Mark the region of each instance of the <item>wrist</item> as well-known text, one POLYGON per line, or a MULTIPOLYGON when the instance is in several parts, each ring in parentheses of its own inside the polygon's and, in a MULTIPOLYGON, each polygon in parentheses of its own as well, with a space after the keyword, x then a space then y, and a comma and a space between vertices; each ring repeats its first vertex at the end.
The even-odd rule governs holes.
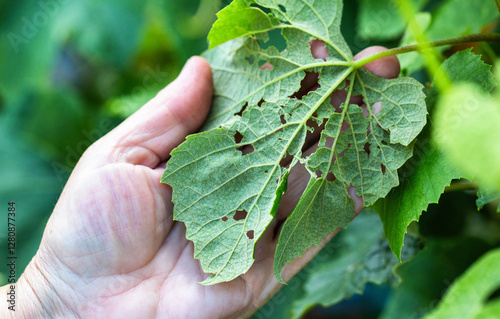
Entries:
POLYGON ((65 303, 59 296, 57 288, 53 285, 48 276, 39 265, 38 254, 33 259, 15 284, 9 284, 0 288, 2 304, 0 311, 0 318, 76 318, 78 317, 65 303))

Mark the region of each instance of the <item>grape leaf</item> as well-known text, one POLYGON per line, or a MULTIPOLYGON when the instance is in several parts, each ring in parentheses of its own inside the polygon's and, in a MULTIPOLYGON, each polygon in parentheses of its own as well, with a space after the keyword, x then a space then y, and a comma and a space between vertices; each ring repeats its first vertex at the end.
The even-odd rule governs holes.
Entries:
MULTIPOLYGON (((327 261, 319 263, 309 270, 309 274, 304 285, 305 294, 293 303, 293 318, 299 318, 311 307, 318 304, 328 307, 342 300, 349 298, 355 294, 363 293, 365 286, 368 282, 380 285, 384 283, 395 284, 398 280, 392 270, 400 261, 392 254, 384 237, 382 223, 374 212, 365 210, 350 224, 347 230, 343 230, 339 235, 341 240, 337 243, 337 248, 327 261)), ((405 255, 405 259, 415 255, 417 242, 412 238, 407 238, 414 244, 409 244, 405 255)))
MULTIPOLYGON (((307 248, 317 243, 318 238, 347 225, 353 216, 354 204, 348 193, 349 187, 355 187, 357 195, 363 197, 366 205, 370 205, 399 183, 396 171, 411 156, 413 140, 425 125, 427 112, 422 87, 417 81, 409 78, 383 80, 354 67, 351 53, 340 33, 342 1, 270 0, 234 1, 219 18, 219 25, 231 24, 256 33, 249 37, 227 41, 204 54, 213 69, 215 88, 212 111, 202 133, 192 135, 172 153, 161 181, 173 186, 174 219, 186 223, 186 237, 194 242, 194 252, 204 271, 213 274, 202 283, 213 284, 231 280, 248 271, 253 262, 254 246, 276 213, 282 194, 286 191, 287 177, 291 168, 298 162, 305 162, 311 173, 310 183, 297 207, 283 226, 276 254, 275 273, 280 280, 280 267, 300 255, 307 248), (244 21, 235 20, 231 10, 244 10, 245 3, 248 9, 258 5, 271 11, 273 28, 280 29, 288 47, 281 53, 274 47, 261 45, 267 36, 244 21), (345 104, 337 108, 330 104, 331 94, 339 88, 345 88, 350 94, 362 94, 368 107, 365 116, 359 106, 345 104), (318 151, 308 158, 301 158, 307 132, 312 130, 310 120, 319 124, 326 122, 318 151), (303 96, 296 95, 307 72, 317 73, 320 87, 303 96), (323 41, 330 56, 323 60, 312 57, 310 41, 323 41), (302 211, 306 198, 312 203, 311 207, 302 211), (380 113, 375 112, 374 103, 382 105, 380 113), (310 222, 295 224, 295 220, 304 218, 310 222), (291 225, 298 226, 290 232, 291 225), (296 247, 290 247, 294 240, 296 247)), ((243 33, 225 34, 222 42, 243 33)))
POLYGON ((446 186, 449 186, 452 180, 462 176, 453 166, 450 166, 447 158, 427 140, 423 142, 418 141, 415 156, 404 170, 400 186, 392 191, 389 195, 377 202, 374 208, 379 214, 381 219, 384 223, 384 228, 387 239, 394 254, 399 258, 401 253, 407 228, 411 222, 418 221, 422 212, 426 210, 429 204, 433 203, 437 203, 446 186))
MULTIPOLYGON (((394 253, 399 257, 407 227, 411 222, 419 220, 421 214, 432 203, 437 203, 446 186, 449 186, 453 179, 462 178, 463 174, 452 165, 445 154, 431 142, 430 134, 427 129, 418 138, 415 155, 403 168, 401 185, 390 192, 388 196, 377 202, 374 208, 379 214, 383 222, 386 236, 394 253)), ((478 55, 473 54, 469 49, 455 54, 443 63, 442 68, 454 83, 468 82, 480 85, 483 92, 489 92, 494 86, 494 79, 490 71, 491 67, 483 62, 478 55)), ((437 98, 437 90, 433 89, 429 94, 428 106, 431 110, 437 98)))
POLYGON ((481 314, 482 310, 491 311, 491 305, 487 303, 488 297, 496 291, 500 286, 500 269, 498 266, 500 263, 500 249, 496 249, 488 253, 482 257, 465 272, 448 290, 435 311, 423 318, 428 319, 435 319, 446 318, 465 319, 484 318, 481 314))

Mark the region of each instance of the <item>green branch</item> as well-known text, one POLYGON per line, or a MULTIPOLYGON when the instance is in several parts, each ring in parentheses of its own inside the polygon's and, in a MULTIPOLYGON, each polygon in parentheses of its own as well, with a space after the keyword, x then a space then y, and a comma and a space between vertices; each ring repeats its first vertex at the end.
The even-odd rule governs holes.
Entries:
POLYGON ((353 66, 357 69, 369 63, 384 57, 392 56, 416 51, 425 49, 431 47, 438 47, 442 46, 459 44, 463 43, 480 42, 484 41, 487 42, 500 42, 500 34, 494 33, 489 33, 487 34, 479 34, 471 35, 448 39, 410 45, 391 49, 374 54, 363 58, 354 62, 353 66))

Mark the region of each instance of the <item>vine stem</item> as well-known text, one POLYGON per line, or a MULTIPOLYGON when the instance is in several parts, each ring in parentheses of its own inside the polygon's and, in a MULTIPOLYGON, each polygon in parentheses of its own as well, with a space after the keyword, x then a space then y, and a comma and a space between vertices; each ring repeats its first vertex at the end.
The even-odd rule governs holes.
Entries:
POLYGON ((428 42, 405 46, 391 49, 374 54, 353 62, 353 67, 357 69, 369 63, 382 58, 395 55, 412 52, 429 48, 430 47, 437 47, 464 43, 477 42, 500 42, 500 34, 496 33, 487 33, 483 34, 478 34, 459 37, 442 40, 428 42))

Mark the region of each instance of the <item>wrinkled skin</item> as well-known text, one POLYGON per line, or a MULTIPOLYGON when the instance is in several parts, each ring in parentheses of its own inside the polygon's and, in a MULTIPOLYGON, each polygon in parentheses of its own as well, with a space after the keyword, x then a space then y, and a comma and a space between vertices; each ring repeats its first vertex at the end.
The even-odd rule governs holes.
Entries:
MULTIPOLYGON (((184 224, 172 220, 171 187, 158 183, 171 150, 202 125, 209 111, 212 94, 212 76, 209 64, 201 57, 193 57, 185 66, 180 76, 153 99, 111 132, 92 145, 81 158, 64 189, 45 230, 40 248, 17 284, 19 306, 16 316, 31 318, 156 318, 228 318, 249 317, 281 288, 273 274, 273 257, 276 241, 275 231, 292 211, 311 176, 303 166, 296 166, 290 175, 288 190, 283 198, 277 215, 258 243, 255 255, 255 262, 250 271, 231 282, 210 286, 199 285, 208 275, 203 273, 198 260, 193 259, 193 243, 186 240, 184 224)), ((389 57, 368 64, 364 67, 377 75, 389 78, 399 75, 399 64, 396 57, 389 57)), ((335 234, 326 237, 320 247, 313 247, 283 270, 283 279, 288 280, 309 262, 335 234)), ((342 102, 346 94, 338 91, 332 98, 333 104, 342 102)), ((356 59, 384 49, 379 47, 373 47, 362 52, 356 59)), ((357 214, 362 210, 362 199, 355 196, 357 214)), ((7 313, 5 305, 0 308, 0 317, 7 318, 13 313, 7 313)), ((313 53, 322 58, 321 46, 313 46, 313 53)), ((311 148, 307 153, 313 152, 316 135, 309 136, 311 148)), ((314 79, 306 80, 304 86, 315 87, 314 79)), ((2 293, 6 293, 7 287, 2 287, 2 293)))

